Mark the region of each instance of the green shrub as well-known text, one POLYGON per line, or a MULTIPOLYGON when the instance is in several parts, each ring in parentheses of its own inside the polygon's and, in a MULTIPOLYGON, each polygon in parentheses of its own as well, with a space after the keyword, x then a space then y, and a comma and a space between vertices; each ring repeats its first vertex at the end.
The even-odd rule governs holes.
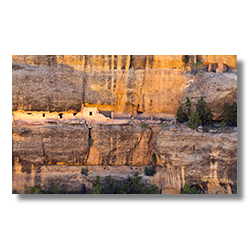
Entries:
POLYGON ((145 168, 145 175, 150 176, 154 176, 156 172, 156 170, 154 166, 149 166, 145 168))
POLYGON ((114 179, 109 175, 110 176, 106 176, 105 178, 105 182, 103 187, 102 188, 101 194, 117 194, 118 192, 118 188, 117 184, 116 184, 114 179))
POLYGON ((185 105, 186 106, 185 111, 185 115, 188 117, 190 115, 191 111, 191 102, 189 98, 187 96, 187 99, 185 105))
POLYGON ((191 113, 189 117, 187 118, 189 118, 188 127, 192 129, 196 129, 198 126, 202 124, 201 118, 199 113, 197 112, 191 111, 191 113))
POLYGON ((226 124, 224 120, 221 122, 221 126, 224 127, 226 124))
POLYGON ((158 192, 158 188, 155 184, 153 185, 149 186, 151 187, 145 186, 144 187, 142 193, 143 194, 157 194, 158 192))
POLYGON ((186 183, 182 189, 181 187, 180 194, 201 194, 200 191, 195 188, 195 186, 194 186, 191 188, 190 184, 188 184, 186 183))
POLYGON ((212 121, 213 116, 211 110, 212 109, 209 109, 207 117, 207 126, 208 124, 211 125, 213 124, 213 119, 212 121))
POLYGON ((207 115, 208 117, 207 105, 206 100, 205 102, 204 97, 201 97, 196 106, 196 113, 199 113, 200 119, 202 123, 198 125, 203 125, 203 126, 207 124, 207 115))
POLYGON ((86 168, 82 168, 81 174, 88 176, 88 169, 86 168))
POLYGON ((58 183, 60 182, 56 183, 54 187, 51 189, 47 188, 49 189, 47 191, 41 190, 37 189, 39 188, 31 187, 27 189, 27 194, 61 194, 65 193, 60 189, 60 184, 58 183))
POLYGON ((183 58, 183 62, 186 64, 188 61, 189 63, 189 58, 185 58, 184 60, 183 58))
POLYGON ((88 140, 89 147, 91 147, 93 144, 94 140, 90 137, 88 140))
POLYGON ((122 185, 121 188, 123 195, 124 193, 129 194, 154 194, 158 192, 158 188, 156 185, 152 185, 149 187, 147 187, 145 183, 142 182, 142 178, 143 177, 139 176, 139 172, 135 172, 133 176, 129 178, 129 183, 126 185, 122 185))
POLYGON ((176 114, 178 122, 182 123, 186 121, 187 121, 187 117, 185 113, 183 111, 182 105, 180 105, 177 110, 177 116, 176 114))
POLYGON ((98 176, 97 175, 96 180, 94 180, 92 187, 94 188, 93 193, 96 194, 101 194, 102 186, 101 188, 100 176, 98 176))
POLYGON ((185 104, 185 108, 183 109, 182 105, 179 106, 177 110, 177 120, 181 123, 182 123, 188 120, 188 116, 190 115, 191 111, 191 103, 189 98, 187 97, 186 103, 185 104))
POLYGON ((196 111, 191 111, 189 117, 188 115, 188 119, 189 121, 188 126, 193 129, 197 128, 200 125, 205 126, 213 124, 212 123, 212 117, 213 119, 212 113, 210 109, 208 110, 206 101, 204 99, 202 96, 196 105, 196 111))
POLYGON ((147 128, 147 124, 142 122, 141 124, 140 122, 140 127, 143 128, 147 128))
POLYGON ((227 126, 237 126, 237 104, 236 102, 233 106, 228 105, 225 107, 224 116, 224 120, 227 126))
POLYGON ((61 194, 62 192, 61 188, 60 190, 60 186, 59 182, 57 183, 56 183, 54 187, 52 187, 54 188, 50 190, 50 189, 47 190, 47 194, 61 194))
POLYGON ((202 65, 202 63, 203 62, 199 61, 194 64, 192 65, 195 67, 200 66, 198 65, 202 65))
POLYGON ((101 185, 100 178, 100 176, 97 176, 95 181, 94 181, 92 187, 93 185, 94 190, 93 191, 94 194, 156 194, 158 191, 158 187, 155 185, 151 185, 149 188, 143 181, 142 183, 142 178, 143 177, 139 176, 139 172, 135 172, 133 176, 129 177, 128 184, 121 185, 119 186, 111 176, 109 176, 105 177, 105 181, 104 185, 101 185))
POLYGON ((44 194, 44 191, 42 191, 37 188, 31 186, 31 187, 27 189, 27 194, 44 194))
POLYGON ((169 126, 167 122, 165 120, 162 124, 162 128, 166 128, 165 127, 169 126))

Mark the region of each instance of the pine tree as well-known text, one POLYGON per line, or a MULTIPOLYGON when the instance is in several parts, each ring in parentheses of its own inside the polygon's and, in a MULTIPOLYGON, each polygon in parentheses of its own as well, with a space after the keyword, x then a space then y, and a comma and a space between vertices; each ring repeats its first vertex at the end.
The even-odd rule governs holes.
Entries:
POLYGON ((93 192, 95 194, 101 194, 102 189, 101 185, 100 176, 97 176, 95 181, 94 179, 93 185, 92 185, 94 189, 93 192))
POLYGON ((202 124, 201 116, 200 116, 199 112, 197 112, 191 111, 189 118, 188 116, 189 120, 188 124, 189 128, 194 129, 195 129, 200 125, 202 124))
POLYGON ((183 110, 182 105, 180 105, 177 110, 177 119, 180 123, 184 123, 183 122, 187 121, 187 117, 186 114, 184 114, 183 110))
POLYGON ((226 124, 226 125, 231 126, 237 126, 237 103, 236 103, 232 106, 228 105, 225 107, 225 111, 224 120, 226 124))
POLYGON ((116 194, 117 192, 117 187, 118 189, 116 182, 115 184, 115 180, 109 175, 110 176, 106 176, 105 179, 104 187, 102 189, 101 193, 104 194, 116 194))
POLYGON ((186 108, 186 112, 187 118, 190 114, 191 110, 191 103, 189 98, 187 96, 186 105, 185 103, 186 108))
POLYGON ((203 125, 203 126, 207 124, 207 104, 205 100, 204 101, 204 97, 201 97, 201 98, 198 102, 196 106, 196 112, 198 112, 200 116, 201 121, 202 121, 201 125, 203 125))
POLYGON ((207 121, 207 122, 210 126, 213 122, 212 120, 213 116, 210 108, 209 110, 207 118, 208 116, 207 121))

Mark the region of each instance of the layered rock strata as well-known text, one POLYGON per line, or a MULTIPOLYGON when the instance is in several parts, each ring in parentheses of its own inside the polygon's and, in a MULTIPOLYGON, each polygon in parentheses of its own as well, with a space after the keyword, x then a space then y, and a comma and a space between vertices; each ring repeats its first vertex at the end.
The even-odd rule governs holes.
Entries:
POLYGON ((92 193, 92 183, 98 174, 104 182, 105 176, 111 175, 121 184, 127 182, 129 177, 137 170, 148 185, 157 184, 160 194, 178 194, 186 182, 204 193, 232 194, 237 192, 237 132, 228 133, 189 131, 186 126, 172 125, 163 129, 161 125, 150 123, 146 129, 139 125, 141 120, 133 120, 133 117, 140 119, 159 118, 165 119, 174 118, 180 104, 184 105, 188 96, 194 106, 202 95, 212 112, 214 121, 221 121, 225 106, 237 102, 237 56, 190 56, 182 55, 160 56, 125 55, 111 56, 106 55, 88 56, 12 56, 13 80, 12 88, 13 130, 13 193, 24 193, 31 186, 43 189, 51 188, 59 181, 63 190, 72 193, 92 193), (153 177, 145 176, 144 171, 146 166, 155 164, 157 171, 153 177), (129 118, 122 124, 115 124, 112 118, 129 118), (98 111, 113 113, 108 121, 98 111), (88 176, 81 173, 82 169, 88 169, 88 176), (99 124, 94 120, 99 118, 99 124), (155 153, 156 161, 152 157, 155 153))
MULTIPOLYGON (((175 115, 178 107, 181 101, 181 97, 191 79, 196 78, 195 74, 191 78, 185 63, 186 56, 178 55, 174 56, 117 56, 13 56, 13 88, 12 107, 13 111, 19 110, 40 111, 56 111, 60 112, 69 110, 80 111, 82 105, 98 107, 99 110, 103 110, 114 111, 114 117, 128 117, 140 115, 144 117, 148 117, 163 118, 169 115, 175 115)), ((214 62, 218 64, 227 65, 237 69, 237 60, 236 56, 194 56, 193 62, 200 60, 205 66, 214 62)), ((218 82, 215 76, 214 82, 218 82)))
POLYGON ((160 193, 178 194, 186 182, 193 185, 203 193, 235 193, 237 189, 237 133, 225 134, 201 133, 184 129, 174 129, 175 125, 164 129, 157 125, 152 129, 129 125, 98 125, 88 128, 84 125, 50 124, 38 125, 17 124, 13 129, 13 188, 15 192, 22 193, 31 185, 41 188, 47 188, 59 182, 66 191, 73 193, 91 193, 93 180, 99 175, 104 180, 105 176, 110 175, 122 183, 126 183, 128 177, 138 170, 148 184, 157 184, 160 193), (152 153, 156 154, 157 174, 153 177, 144 176, 144 168, 152 163, 152 153), (90 172, 88 176, 80 174, 83 168, 87 168, 90 172), (93 146, 88 145, 90 136, 93 140, 93 146))
POLYGON ((210 133, 202 133, 191 130, 178 130, 174 131, 166 130, 162 130, 157 134, 155 142, 155 151, 157 155, 157 164, 166 167, 170 179, 172 179, 166 186, 163 192, 168 192, 169 187, 172 191, 175 187, 177 194, 180 188, 180 182, 189 184, 194 185, 205 193, 229 193, 236 192, 237 188, 237 133, 216 134, 210 133))

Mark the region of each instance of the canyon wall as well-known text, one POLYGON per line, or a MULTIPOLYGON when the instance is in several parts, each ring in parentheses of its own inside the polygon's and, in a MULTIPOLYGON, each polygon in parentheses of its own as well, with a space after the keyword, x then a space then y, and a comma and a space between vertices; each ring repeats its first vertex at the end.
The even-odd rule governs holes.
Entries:
POLYGON ((101 111, 114 111, 114 118, 127 118, 129 123, 132 117, 143 119, 154 118, 170 119, 175 117, 179 104, 184 105, 188 96, 194 105, 202 95, 212 112, 214 121, 221 121, 225 106, 237 102, 237 56, 197 56, 175 55, 168 56, 148 55, 132 55, 61 56, 42 56, 12 56, 12 108, 17 118, 13 120, 12 151, 13 193, 24 193, 31 186, 43 189, 52 188, 58 181, 63 189, 71 193, 91 193, 94 179, 99 175, 103 183, 105 176, 112 175, 119 183, 126 183, 129 176, 138 171, 147 184, 157 184, 160 194, 178 194, 187 182, 206 194, 229 194, 237 192, 237 129, 229 132, 213 131, 200 132, 191 130, 178 124, 173 124, 164 128, 159 124, 149 124, 145 129, 138 124, 88 124, 86 121, 68 121, 65 113, 63 120, 57 119, 58 112, 68 112, 68 116, 81 111, 82 107, 96 107, 101 111), (26 121, 22 111, 38 112, 42 118, 43 110, 49 118, 50 111, 53 118, 34 122, 26 121), (155 165, 157 171, 154 176, 145 176, 144 171, 148 165, 155 165), (215 72, 219 65, 225 65, 226 72, 220 73, 215 72), (88 176, 81 173, 82 169, 88 169, 88 176), (151 159, 154 153, 157 160, 151 159), (209 67, 215 69, 209 73, 209 67), (200 66, 195 66, 199 62, 200 66))
POLYGON ((33 125, 15 123, 13 127, 13 187, 16 192, 23 193, 28 187, 33 185, 40 188, 49 188, 59 182, 65 190, 74 193, 80 193, 84 190, 91 194, 93 181, 98 174, 103 180, 105 176, 110 175, 118 180, 125 182, 128 177, 136 171, 140 172, 148 183, 157 185, 161 193, 179 193, 181 187, 188 183, 205 193, 235 193, 237 189, 237 132, 215 134, 211 132, 201 133, 191 130, 170 126, 166 128, 156 125, 152 128, 143 128, 133 125, 93 125, 91 129, 84 125, 55 124, 33 125), (152 177, 145 176, 143 170, 152 163, 152 153, 156 153, 157 174, 152 177), (88 177, 80 173, 83 168, 89 169, 88 177), (93 140, 93 145, 89 145, 90 136, 93 140))
MULTIPOLYGON (((154 55, 136 56, 124 55, 110 56, 100 55, 98 56, 13 56, 13 81, 12 110, 39 111, 65 111, 69 110, 80 111, 82 103, 86 106, 92 106, 96 107, 100 110, 114 111, 114 117, 129 117, 139 115, 146 117, 173 117, 176 113, 185 90, 190 83, 199 76, 192 72, 192 62, 200 61, 205 65, 212 63, 223 63, 229 67, 233 68, 237 68, 237 56, 190 56, 190 60, 187 64, 185 60, 186 56, 181 55, 161 56, 154 55)), ((224 78, 224 83, 228 80, 224 78)))

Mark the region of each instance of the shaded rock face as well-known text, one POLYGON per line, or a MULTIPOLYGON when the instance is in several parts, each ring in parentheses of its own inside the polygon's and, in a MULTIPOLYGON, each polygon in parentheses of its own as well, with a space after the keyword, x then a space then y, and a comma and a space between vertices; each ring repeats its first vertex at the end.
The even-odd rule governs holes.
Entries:
POLYGON ((96 125, 89 129, 83 125, 52 124, 38 125, 16 124, 13 128, 13 191, 23 194, 31 185, 43 189, 52 188, 58 181, 63 189, 71 193, 91 193, 94 180, 98 174, 104 182, 105 176, 110 175, 120 183, 126 183, 128 176, 137 171, 143 175, 144 181, 151 185, 156 184, 159 188, 159 192, 163 194, 175 194, 180 193, 180 189, 187 183, 197 188, 203 193, 235 193, 237 189, 237 133, 223 134, 200 133, 192 131, 181 131, 156 128, 152 129, 143 129, 139 126, 125 125, 96 125), (156 154, 157 173, 152 177, 145 176, 144 171, 145 167, 152 164, 152 152, 156 154), (88 177, 80 173, 83 168, 87 168, 89 172, 88 177), (93 140, 93 145, 89 147, 88 142, 90 136, 93 140))
POLYGON ((89 147, 88 144, 89 132, 86 126, 75 125, 73 126, 60 124, 52 125, 48 124, 44 125, 20 125, 13 126, 12 151, 13 159, 18 158, 23 167, 22 170, 30 174, 32 164, 36 166, 40 166, 44 164, 62 163, 66 162, 70 164, 84 164, 84 160, 88 152, 89 147))
POLYGON ((185 182, 195 186, 204 193, 235 193, 237 189, 237 133, 225 134, 220 134, 200 133, 192 131, 174 133, 167 130, 163 130, 156 136, 155 145, 155 151, 157 155, 158 164, 167 168, 168 182, 165 188, 165 192, 168 193, 168 186, 172 192, 175 187, 176 193, 185 182))
POLYGON ((31 165, 53 164, 108 165, 118 166, 121 165, 143 165, 150 164, 151 160, 150 149, 149 145, 152 133, 149 128, 143 130, 140 126, 124 125, 95 125, 90 129, 84 125, 54 124, 36 125, 18 124, 13 127, 13 158, 18 157, 21 164, 26 166, 26 171, 30 173, 31 165), (89 140, 90 136, 93 140, 93 145, 89 147, 89 140))
POLYGON ((187 86, 184 90, 181 97, 181 103, 184 107, 188 96, 194 107, 202 95, 203 96, 208 105, 208 109, 211 109, 213 116, 213 120, 221 121, 223 118, 225 107, 227 104, 232 105, 237 102, 237 75, 233 73, 224 73, 220 74, 212 73, 202 73, 201 75, 197 75, 192 78, 190 75, 190 80, 187 86))
POLYGON ((39 172, 29 174, 17 171, 13 173, 13 189, 18 193, 24 193, 31 186, 35 186, 41 190, 53 189, 54 185, 58 183, 60 184, 60 188, 63 192, 67 193, 80 194, 91 194, 93 191, 93 183, 97 176, 100 176, 101 182, 103 185, 105 181, 105 177, 110 176, 115 179, 115 180, 118 185, 127 184, 129 177, 133 175, 135 172, 139 172, 142 177, 143 182, 147 185, 151 185, 156 184, 159 188, 159 194, 164 186, 164 177, 167 169, 163 168, 157 167, 157 174, 154 176, 146 176, 144 173, 146 166, 121 166, 117 167, 111 166, 95 166, 55 165, 42 165, 39 172), (88 169, 88 173, 89 174, 85 175, 81 173, 82 169, 88 169))
POLYGON ((14 111, 18 110, 37 111, 52 111, 73 110, 80 111, 83 100, 83 79, 81 74, 68 66, 34 66, 26 65, 23 69, 13 70, 12 75, 12 110, 14 111))
POLYGON ((94 141, 93 146, 91 146, 87 164, 96 165, 112 165, 116 166, 123 165, 143 165, 150 164, 151 159, 149 143, 152 135, 152 131, 148 128, 143 130, 140 126, 124 125, 111 125, 107 126, 103 125, 95 126, 91 129, 91 137, 94 141))

